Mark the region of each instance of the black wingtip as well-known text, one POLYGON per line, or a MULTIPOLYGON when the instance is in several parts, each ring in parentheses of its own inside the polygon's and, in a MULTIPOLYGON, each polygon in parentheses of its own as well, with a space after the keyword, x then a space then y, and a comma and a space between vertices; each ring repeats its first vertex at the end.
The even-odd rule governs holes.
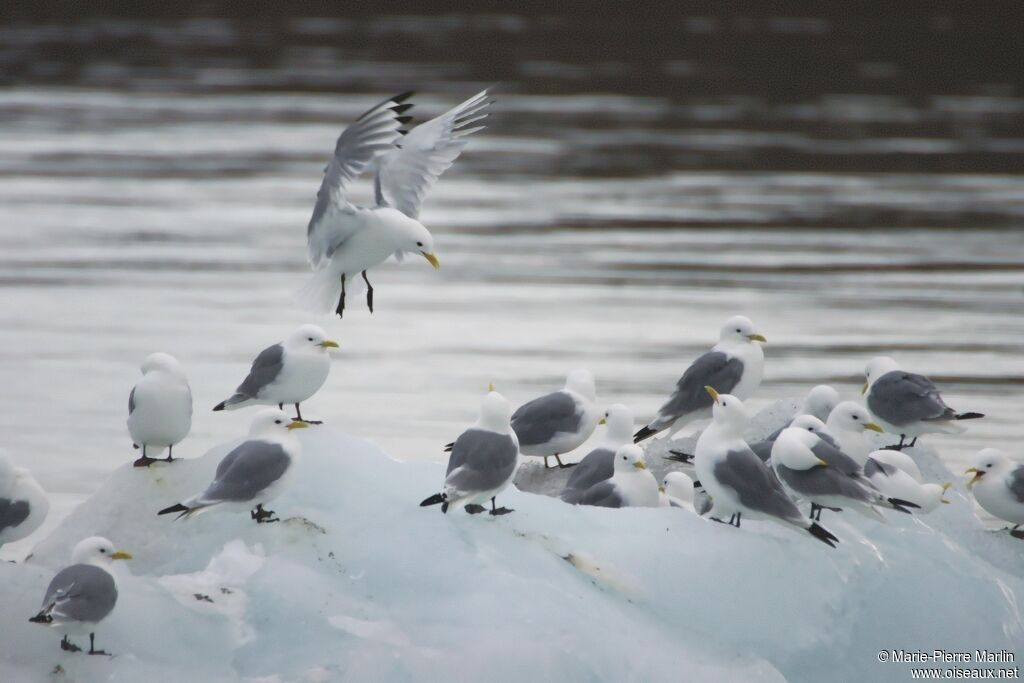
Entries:
POLYGON ((226 404, 226 402, 222 401, 222 402, 216 405, 213 409, 213 411, 221 411, 225 410, 226 404))
POLYGON ((449 504, 446 500, 442 505, 441 509, 442 513, 446 514, 449 507, 449 504))
POLYGON ((28 622, 34 623, 47 624, 52 623, 53 620, 51 616, 48 615, 43 612, 41 612, 33 617, 29 618, 28 622))
POLYGON ((445 452, 450 452, 453 450, 454 446, 454 442, 452 442, 447 444, 443 447, 445 452))
MULTIPOLYGON (((400 105, 410 98, 415 94, 415 91, 410 90, 399 94, 391 98, 390 97, 390 101, 400 105)), ((411 104, 407 106, 412 106, 411 104)))
POLYGON ((808 529, 809 533, 817 539, 825 543, 831 547, 835 548, 839 539, 828 531, 815 522, 808 529))
POLYGON ((446 502, 445 501, 445 496, 441 493, 437 493, 425 499, 420 503, 420 507, 426 507, 446 502))
POLYGON ((920 506, 915 503, 896 498, 887 498, 888 502, 892 505, 895 510, 908 514, 911 514, 911 510, 907 508, 920 509, 920 506))
POLYGON ((391 110, 397 114, 401 114, 415 106, 411 103, 406 103, 404 104, 400 104, 391 108, 391 110))
POLYGON ((173 513, 183 513, 188 512, 190 508, 179 503, 178 503, 157 512, 158 516, 161 515, 173 513))
POLYGON ((403 125, 411 121, 414 117, 407 115, 402 116, 397 116, 396 119, 399 123, 403 125))
POLYGON ((670 450, 668 455, 664 456, 664 459, 678 462, 686 464, 692 464, 693 462, 694 455, 686 453, 680 451, 670 450))
POLYGON ((984 418, 986 416, 980 413, 974 412, 968 412, 956 415, 956 420, 968 420, 984 418))
POLYGON ((633 437, 633 442, 638 443, 656 434, 658 432, 646 426, 636 432, 633 437))

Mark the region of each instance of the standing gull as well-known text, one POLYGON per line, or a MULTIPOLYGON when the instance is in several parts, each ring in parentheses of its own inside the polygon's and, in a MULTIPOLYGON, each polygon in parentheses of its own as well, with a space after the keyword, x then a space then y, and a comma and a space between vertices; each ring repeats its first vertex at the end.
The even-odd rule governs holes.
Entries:
POLYGON ((251 518, 260 524, 279 521, 271 510, 265 510, 263 506, 278 497, 290 482, 302 448, 298 438, 290 432, 295 429, 307 427, 308 423, 291 419, 281 410, 271 408, 259 411, 250 427, 249 438, 233 449, 218 464, 213 482, 202 492, 182 502, 160 510, 158 514, 180 513, 178 519, 204 512, 216 506, 249 510, 251 518))
POLYGON ((779 436, 772 449, 772 465, 779 478, 794 494, 811 503, 811 518, 820 520, 822 509, 826 508, 836 511, 848 507, 877 520, 884 520, 877 506, 885 507, 909 514, 908 507, 920 507, 910 502, 885 496, 872 485, 857 462, 837 448, 834 441, 825 438, 820 434, 796 427, 789 427, 779 436))
POLYGON ((920 435, 931 433, 959 433, 965 430, 957 421, 981 418, 983 414, 973 412, 959 413, 946 405, 936 386, 926 376, 901 370, 894 359, 885 356, 873 358, 867 365, 865 370, 866 380, 863 390, 868 408, 885 431, 900 436, 900 444, 890 447, 898 450, 905 447, 905 439, 913 439, 906 447, 913 447, 920 435))
POLYGON ((72 564, 58 572, 49 584, 39 613, 28 621, 47 625, 62 630, 63 636, 60 645, 63 650, 80 653, 81 648, 70 641, 68 636, 88 633, 90 642, 89 655, 109 655, 104 651, 95 649, 95 626, 111 613, 117 601, 118 594, 114 577, 107 568, 113 560, 131 560, 131 555, 122 551, 116 551, 110 541, 101 537, 90 537, 78 543, 74 549, 71 558, 72 564))
POLYGON ((602 443, 592 450, 573 468, 565 487, 560 496, 563 501, 569 503, 576 503, 586 490, 597 483, 609 479, 613 476, 615 454, 619 447, 631 442, 634 424, 632 412, 623 404, 614 404, 608 408, 602 421, 607 427, 602 443))
POLYGON ((393 255, 400 260, 406 254, 421 254, 436 270, 440 265, 435 253, 432 234, 418 220, 423 198, 429 188, 452 164, 467 144, 469 135, 484 128, 480 122, 488 115, 486 109, 490 103, 486 89, 438 117, 418 126, 406 135, 402 127, 411 117, 401 115, 413 105, 404 103, 412 93, 402 93, 371 108, 343 131, 336 144, 334 154, 327 167, 307 229, 308 257, 315 274, 299 296, 315 309, 327 311, 333 308, 341 318, 345 307, 346 286, 360 273, 367 287, 367 306, 373 312, 373 290, 366 271, 393 255), (375 207, 362 207, 351 203, 346 195, 348 184, 373 164, 378 168, 375 179, 375 207))
POLYGON ((266 348, 253 361, 249 374, 238 387, 233 395, 213 408, 213 411, 232 410, 251 405, 277 405, 280 410, 285 404, 295 404, 296 420, 303 420, 299 404, 314 395, 324 385, 330 370, 329 348, 339 348, 337 343, 326 338, 326 334, 319 326, 307 324, 301 326, 291 333, 285 341, 266 348))
POLYGON ((825 529, 802 514, 773 473, 749 447, 741 435, 749 419, 743 402, 734 396, 720 393, 708 386, 707 391, 713 402, 713 421, 698 439, 695 460, 696 474, 713 501, 713 507, 708 514, 718 522, 726 515, 730 516, 729 523, 739 527, 743 514, 749 518, 766 520, 781 524, 786 527, 805 530, 817 539, 834 548, 838 539, 825 529))
POLYGON ((1017 530, 1024 522, 1024 464, 1013 462, 999 450, 992 448, 985 448, 975 456, 974 465, 966 471, 975 474, 969 484, 979 505, 993 516, 1013 524, 1011 534, 1024 539, 1024 533, 1017 530))
POLYGON ((144 360, 141 369, 143 376, 135 385, 129 393, 127 426, 135 448, 141 448, 143 454, 133 463, 137 467, 147 466, 158 461, 150 455, 158 455, 166 448, 168 452, 166 462, 173 461, 173 447, 187 436, 190 431, 193 407, 191 390, 183 368, 172 355, 157 352, 150 355, 144 360))
POLYGON ((462 507, 470 514, 479 514, 487 509, 480 504, 490 499, 491 507, 489 514, 497 516, 514 511, 506 507, 496 508, 495 496, 506 488, 513 478, 518 464, 519 443, 510 423, 512 405, 501 395, 492 388, 482 401, 479 419, 458 437, 452 446, 443 491, 422 501, 421 506, 442 504, 442 512, 462 507))
POLYGON ((846 401, 839 404, 828 417, 825 426, 830 436, 834 438, 840 450, 855 460, 861 467, 865 466, 869 454, 876 449, 869 432, 880 433, 884 431, 882 427, 872 421, 870 414, 866 408, 852 401, 846 401))
POLYGON ((25 538, 42 525, 48 513, 50 505, 48 497, 27 469, 16 466, 8 454, 0 450, 0 546, 25 538))
POLYGON ((512 427, 518 437, 522 454, 527 456, 542 457, 546 468, 548 457, 554 456, 559 467, 572 467, 561 462, 560 455, 573 450, 583 444, 590 436, 596 427, 601 414, 596 404, 596 390, 593 375, 586 369, 576 369, 569 373, 563 389, 532 400, 519 407, 512 415, 512 427))
POLYGON ((682 375, 668 401, 660 408, 656 417, 633 436, 637 443, 669 428, 669 439, 681 428, 694 421, 711 417, 713 403, 703 387, 710 386, 723 393, 735 395, 741 400, 746 400, 757 390, 762 380, 764 361, 763 351, 759 344, 766 341, 765 337, 756 332, 752 322, 744 316, 735 316, 726 321, 720 331, 720 340, 712 349, 696 359, 682 375))
POLYGON ((610 479, 597 483, 585 491, 576 504, 614 508, 631 507, 660 507, 658 482, 647 469, 642 449, 632 444, 620 446, 614 457, 614 473, 610 479))

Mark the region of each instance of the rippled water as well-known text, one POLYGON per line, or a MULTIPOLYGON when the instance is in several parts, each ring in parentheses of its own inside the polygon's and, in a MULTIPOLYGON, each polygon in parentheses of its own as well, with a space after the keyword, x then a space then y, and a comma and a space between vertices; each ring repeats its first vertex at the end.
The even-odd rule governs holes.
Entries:
MULTIPOLYGON (((327 387, 309 403, 307 413, 377 443, 397 458, 443 458, 440 447, 474 419, 479 397, 490 381, 517 403, 559 386, 567 369, 583 365, 595 371, 602 402, 626 402, 646 421, 691 359, 714 342, 720 322, 733 313, 749 314, 768 337, 766 372, 757 407, 828 381, 854 399, 867 358, 885 352, 938 381, 952 406, 989 414, 962 436, 931 439, 956 469, 979 447, 994 445, 1019 453, 1024 377, 1024 177, 1003 172, 997 158, 1024 150, 1004 125, 1024 110, 1019 98, 945 94, 921 105, 892 96, 834 95, 749 106, 731 95, 694 103, 682 95, 567 87, 553 94, 550 79, 594 84, 609 66, 583 60, 582 76, 525 58, 515 79, 498 86, 491 126, 431 192, 422 219, 434 231, 443 267, 437 274, 421 261, 385 265, 374 273, 377 313, 353 305, 344 321, 307 315, 293 307, 290 296, 304 281, 304 231, 325 159, 343 125, 389 91, 325 92, 300 79, 294 90, 259 86, 303 62, 293 54, 269 71, 245 62, 209 83, 162 71, 145 73, 95 62, 85 75, 62 82, 15 83, 0 92, 0 367, 7 389, 0 398, 3 444, 57 497, 56 517, 94 489, 110 469, 135 457, 125 429, 126 397, 142 357, 157 349, 175 354, 189 371, 197 408, 193 434, 178 451, 188 457, 245 431, 252 412, 209 413, 243 377, 253 354, 304 321, 317 321, 342 343, 327 387), (966 138, 949 132, 966 116, 988 134, 966 138), (987 145, 999 149, 990 168, 977 156, 987 145), (840 129, 854 119, 868 127, 854 135, 840 129)), ((369 59, 359 68, 387 83, 431 77, 415 111, 423 120, 487 84, 480 63, 421 63, 408 74, 395 74, 394 63, 369 59)), ((39 50, 40 31, 7 28, 8 47, 39 50)), ((325 74, 340 56, 319 54, 325 74)), ((666 58, 662 70, 684 69, 666 58)))

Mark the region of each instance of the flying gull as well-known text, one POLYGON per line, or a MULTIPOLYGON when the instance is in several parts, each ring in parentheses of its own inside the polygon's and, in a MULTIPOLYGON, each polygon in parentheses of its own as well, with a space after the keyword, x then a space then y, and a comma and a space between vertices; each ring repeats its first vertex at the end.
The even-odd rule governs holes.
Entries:
POLYGON ((406 254, 422 255, 435 269, 441 265, 434 253, 434 238, 418 219, 423 198, 429 188, 453 163, 467 144, 469 135, 484 128, 482 121, 487 117, 488 93, 484 90, 445 113, 415 128, 407 134, 403 127, 412 118, 402 114, 413 106, 405 102, 413 93, 403 93, 378 104, 363 114, 340 135, 322 181, 307 231, 308 255, 314 274, 300 295, 311 308, 328 312, 332 307, 341 318, 345 307, 346 288, 360 273, 367 287, 367 306, 373 312, 373 290, 366 271, 394 255, 400 260, 406 254), (374 207, 363 207, 352 204, 347 195, 349 183, 371 166, 376 166, 374 207))

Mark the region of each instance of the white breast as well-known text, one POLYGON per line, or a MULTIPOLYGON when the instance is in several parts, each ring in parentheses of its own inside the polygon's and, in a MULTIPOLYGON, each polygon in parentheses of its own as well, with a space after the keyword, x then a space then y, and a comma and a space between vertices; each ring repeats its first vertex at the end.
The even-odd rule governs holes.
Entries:
POLYGON ((307 352, 287 352, 284 359, 284 366, 277 380, 267 387, 266 398, 272 402, 288 404, 300 403, 310 398, 324 385, 330 370, 330 358, 327 353, 314 350, 307 352))
POLYGON ((153 455, 166 447, 176 445, 187 436, 191 428, 192 400, 188 385, 179 378, 157 371, 152 371, 141 378, 134 391, 135 410, 129 415, 127 423, 129 431, 134 443, 150 447, 146 454, 153 455))

